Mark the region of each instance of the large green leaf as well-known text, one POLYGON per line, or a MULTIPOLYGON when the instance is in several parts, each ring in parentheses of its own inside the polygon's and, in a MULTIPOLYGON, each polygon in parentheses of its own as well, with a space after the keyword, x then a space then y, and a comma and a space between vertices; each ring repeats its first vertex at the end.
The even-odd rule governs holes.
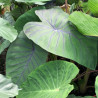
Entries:
POLYGON ((96 97, 88 96, 82 97, 80 96, 70 95, 66 98, 94 98, 96 97))
POLYGON ((43 22, 31 22, 27 23, 24 27, 24 31, 28 38, 32 40, 37 44, 46 50, 54 54, 68 58, 69 58, 78 62, 78 63, 83 65, 91 69, 95 69, 97 64, 97 43, 96 41, 91 39, 84 36, 80 33, 77 30, 73 25, 68 22, 68 14, 67 14, 61 10, 63 9, 57 8, 51 8, 53 9, 44 10, 40 10, 36 11, 36 13, 42 21, 43 22), (52 12, 52 16, 51 14, 52 12))
POLYGON ((4 18, 0 18, 0 36, 7 40, 10 40, 8 41, 13 42, 16 38, 18 34, 16 30, 15 30, 13 26, 12 27, 8 21, 3 19, 4 18))
POLYGON ((98 0, 88 0, 88 6, 90 10, 93 14, 98 16, 98 0))
POLYGON ((69 20, 74 24, 75 24, 78 29, 80 32, 81 33, 88 36, 97 36, 98 38, 98 18, 91 17, 91 16, 81 12, 76 12, 78 11, 74 12, 69 16, 69 20))
POLYGON ((8 79, 4 77, 4 76, 0 74, 0 98, 8 98, 13 97, 17 95, 18 95, 18 86, 12 83, 11 80, 12 79, 8 79))
POLYGON ((18 2, 30 3, 34 3, 40 5, 44 5, 45 3, 43 2, 50 1, 52 0, 14 0, 18 2))
POLYGON ((39 21, 39 18, 36 16, 35 11, 36 10, 44 8, 45 7, 35 7, 33 8, 19 17, 16 22, 15 25, 15 27, 18 31, 19 32, 23 30, 23 26, 28 22, 33 21, 39 21))
POLYGON ((96 95, 98 98, 98 76, 96 77, 95 88, 96 95))
POLYGON ((36 45, 30 40, 25 36, 23 32, 21 32, 19 36, 16 40, 16 41, 12 43, 12 44, 8 50, 6 60, 6 73, 7 75, 12 77, 13 82, 19 85, 20 87, 21 83, 22 83, 27 79, 28 73, 29 75, 31 71, 40 65, 46 62, 47 56, 47 52, 42 49, 38 46, 36 45))
POLYGON ((26 82, 24 83, 22 87, 23 89, 24 90, 20 91, 19 96, 16 97, 18 98, 66 98, 71 91, 73 90, 73 86, 71 85, 70 84, 71 80, 77 75, 79 71, 77 67, 72 63, 58 60, 59 61, 52 61, 44 64, 40 66, 30 74, 26 82))

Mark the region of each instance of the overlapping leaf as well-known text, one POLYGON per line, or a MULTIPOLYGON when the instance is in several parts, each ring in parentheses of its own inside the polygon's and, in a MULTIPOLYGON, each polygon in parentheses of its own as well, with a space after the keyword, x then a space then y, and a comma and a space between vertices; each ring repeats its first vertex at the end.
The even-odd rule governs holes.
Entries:
POLYGON ((42 22, 31 22, 27 23, 24 27, 24 31, 28 38, 30 39, 43 48, 48 51, 54 54, 68 58, 69 58, 78 62, 78 63, 83 65, 91 69, 95 69, 97 64, 97 42, 94 40, 88 38, 84 36, 80 33, 77 30, 73 25, 68 22, 68 14, 67 14, 61 10, 63 9, 57 8, 51 8, 53 9, 44 10, 40 10, 36 11, 37 16, 39 16, 39 17, 42 22), (51 14, 52 12, 52 16, 51 14))
POLYGON ((28 22, 33 21, 39 21, 39 18, 36 16, 35 11, 35 10, 42 9, 45 7, 35 7, 33 8, 22 15, 18 18, 15 24, 15 27, 18 31, 19 32, 23 30, 23 26, 28 22))
POLYGON ((78 29, 80 32, 81 33, 88 36, 94 36, 98 37, 98 18, 91 17, 91 16, 81 12, 76 12, 78 11, 74 12, 69 16, 69 20, 74 24, 75 24, 78 29))
POLYGON ((71 91, 73 90, 73 86, 71 85, 70 84, 71 80, 77 75, 79 71, 77 67, 72 63, 67 62, 63 61, 59 61, 61 60, 57 61, 52 61, 47 63, 40 66, 30 74, 27 80, 23 85, 22 88, 23 88, 22 92, 21 90, 18 97, 17 95, 17 98, 66 98, 71 91))
POLYGON ((6 61, 6 73, 7 75, 12 77, 13 82, 19 85, 20 87, 21 83, 22 83, 27 79, 28 73, 29 75, 31 71, 40 65, 46 62, 47 56, 47 52, 42 49, 38 46, 36 45, 30 40, 25 36, 23 32, 21 32, 19 36, 16 40, 17 41, 13 42, 8 51, 6 61))
POLYGON ((10 25, 10 23, 2 18, 0 18, 0 36, 7 40, 10 40, 8 41, 13 42, 16 38, 18 34, 16 30, 15 30, 13 26, 10 25))
POLYGON ((4 76, 0 74, 0 98, 8 98, 13 97, 17 95, 18 95, 18 86, 12 83, 11 80, 12 79, 8 79, 4 77, 4 76))

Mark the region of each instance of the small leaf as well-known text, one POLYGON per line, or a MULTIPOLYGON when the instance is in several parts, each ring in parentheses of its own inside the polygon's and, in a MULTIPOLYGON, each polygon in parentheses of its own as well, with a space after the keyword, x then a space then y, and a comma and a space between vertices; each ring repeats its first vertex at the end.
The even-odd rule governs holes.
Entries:
POLYGON ((18 34, 16 30, 15 30, 13 26, 12 27, 8 21, 3 19, 4 18, 0 18, 0 36, 7 40, 10 40, 8 41, 13 42, 16 38, 18 34))
POLYGON ((73 12, 69 17, 69 19, 75 26, 76 24, 76 26, 80 32, 81 33, 84 35, 90 36, 94 36, 98 37, 98 19, 90 16, 91 15, 84 14, 86 13, 79 12, 75 11, 77 12, 73 12))
POLYGON ((13 82, 19 85, 20 87, 21 83, 23 83, 27 78, 29 73, 30 75, 31 71, 40 65, 46 62, 48 53, 44 50, 40 48, 40 47, 36 45, 30 40, 25 36, 23 32, 21 32, 15 42, 14 41, 8 50, 6 60, 6 72, 7 76, 10 76, 12 78, 13 82))
POLYGON ((12 83, 11 80, 12 79, 8 79, 4 77, 4 76, 0 74, 0 98, 6 98, 13 97, 17 95, 18 95, 18 86, 12 83))
POLYGON ((71 91, 73 90, 73 86, 71 85, 70 84, 71 80, 77 75, 79 71, 77 67, 72 63, 66 62, 67 61, 63 61, 57 60, 59 61, 52 61, 44 64, 40 66, 32 72, 29 76, 27 80, 23 85, 22 88, 23 88, 22 92, 21 90, 18 97, 17 95, 17 98, 66 98, 71 91))
POLYGON ((71 59, 79 63, 80 64, 85 66, 91 69, 95 69, 97 64, 97 41, 86 37, 79 32, 77 30, 68 20, 69 15, 68 14, 64 12, 58 7, 50 9, 38 10, 36 12, 37 16, 39 17, 42 22, 31 22, 27 23, 24 27, 24 32, 28 38, 35 42, 38 45, 49 52, 50 52, 57 55, 71 59), (51 14, 52 12, 52 16, 51 14))

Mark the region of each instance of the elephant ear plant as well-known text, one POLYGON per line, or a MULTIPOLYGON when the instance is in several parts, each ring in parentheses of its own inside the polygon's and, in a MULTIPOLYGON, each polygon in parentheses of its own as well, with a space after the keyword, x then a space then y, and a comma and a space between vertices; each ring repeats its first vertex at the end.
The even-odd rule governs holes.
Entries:
POLYGON ((98 5, 96 0, 96 4, 90 0, 86 1, 87 7, 83 6, 84 0, 44 0, 8 0, 8 2, 5 0, 1 0, 0 3, 0 43, 0 58, 5 52, 6 59, 2 60, 5 62, 2 64, 0 61, 0 69, 2 65, 5 67, 4 73, 6 78, 1 74, 1 68, 0 71, 0 98, 15 98, 13 97, 20 98, 91 98, 98 97, 98 75, 97 77, 98 72, 97 68, 98 60, 98 30, 97 26, 98 26, 97 10, 94 10, 98 5), (91 95, 86 92, 92 92, 90 90, 88 91, 88 84, 91 83, 90 88, 93 83, 93 90, 91 95), (92 73, 96 73, 91 78, 90 74, 92 73), (92 6, 95 4, 97 6, 92 6))

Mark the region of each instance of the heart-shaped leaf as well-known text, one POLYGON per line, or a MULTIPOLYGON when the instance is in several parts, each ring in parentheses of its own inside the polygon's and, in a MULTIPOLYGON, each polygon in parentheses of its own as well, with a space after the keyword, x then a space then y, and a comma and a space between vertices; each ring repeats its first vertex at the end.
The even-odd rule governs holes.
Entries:
POLYGON ((20 87, 21 83, 22 83, 27 79, 28 73, 29 75, 31 71, 40 65, 46 62, 47 56, 47 52, 42 49, 38 46, 36 45, 30 40, 25 36, 23 32, 21 32, 18 38, 17 38, 15 42, 13 42, 9 49, 8 49, 6 61, 6 73, 7 75, 12 77, 13 82, 19 85, 20 87))
POLYGON ((29 76, 27 80, 23 85, 22 87, 23 89, 24 90, 20 91, 19 96, 16 97, 19 98, 66 98, 71 91, 73 90, 73 86, 71 85, 70 84, 71 80, 77 75, 79 71, 77 67, 72 63, 58 60, 59 61, 52 61, 44 64, 40 66, 32 72, 29 76))
POLYGON ((61 10, 63 9, 57 8, 54 8, 46 10, 48 9, 40 10, 36 11, 37 17, 38 15, 42 22, 31 22, 27 23, 24 27, 24 31, 28 38, 30 39, 43 48, 48 51, 54 54, 61 56, 77 61, 78 63, 83 65, 91 69, 95 69, 97 64, 97 41, 95 40, 93 40, 84 36, 80 33, 77 30, 73 25, 68 22, 68 14, 67 14, 61 10), (52 16, 51 14, 52 12, 52 16))
POLYGON ((98 37, 98 19, 90 16, 91 15, 84 14, 86 13, 79 12, 75 11, 77 12, 73 12, 69 17, 69 20, 74 24, 75 24, 78 29, 80 32, 81 33, 84 35, 90 36, 94 36, 98 37))
POLYGON ((13 42, 16 38, 18 34, 16 30, 15 30, 13 26, 12 27, 8 21, 3 19, 4 18, 0 18, 0 36, 7 40, 10 40, 8 41, 13 42))
POLYGON ((4 77, 4 76, 0 74, 0 98, 8 98, 13 97, 17 95, 18 95, 18 86, 12 83, 11 80, 12 79, 8 79, 4 77))

